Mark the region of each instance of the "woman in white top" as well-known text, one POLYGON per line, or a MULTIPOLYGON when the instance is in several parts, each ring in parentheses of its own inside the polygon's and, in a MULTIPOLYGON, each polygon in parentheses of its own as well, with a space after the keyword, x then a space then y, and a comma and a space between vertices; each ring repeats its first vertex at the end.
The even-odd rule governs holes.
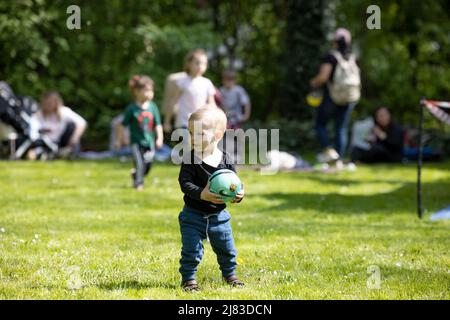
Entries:
POLYGON ((214 95, 216 90, 211 81, 203 76, 207 69, 208 61, 205 51, 201 49, 197 49, 190 53, 186 56, 185 67, 186 75, 178 78, 175 82, 172 102, 165 111, 164 131, 169 132, 172 130, 172 119, 174 115, 174 104, 178 103, 178 110, 176 114, 175 125, 176 128, 187 128, 189 116, 198 109, 206 104, 211 104, 215 105, 214 95))
POLYGON ((35 146, 40 145, 39 140, 45 140, 47 146, 52 144, 52 151, 65 149, 65 152, 72 152, 78 147, 81 138, 87 126, 86 120, 69 108, 65 106, 61 97, 57 91, 51 91, 44 94, 41 99, 41 109, 31 117, 30 124, 30 130, 29 135, 35 146))

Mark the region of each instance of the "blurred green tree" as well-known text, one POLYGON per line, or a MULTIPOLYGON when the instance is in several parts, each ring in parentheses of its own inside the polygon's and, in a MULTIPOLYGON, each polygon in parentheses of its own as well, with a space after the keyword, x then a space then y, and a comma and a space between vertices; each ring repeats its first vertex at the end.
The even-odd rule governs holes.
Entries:
POLYGON ((286 145, 292 148, 308 148, 314 145, 312 122, 314 110, 305 105, 305 96, 309 89, 309 79, 317 70, 320 59, 328 47, 327 36, 337 25, 349 28, 354 36, 354 49, 358 53, 363 77, 363 97, 356 110, 356 117, 365 116, 381 103, 393 107, 395 116, 402 122, 416 123, 417 100, 422 96, 439 99, 449 99, 450 85, 449 2, 445 0, 381 0, 377 2, 381 9, 381 30, 368 30, 366 26, 367 7, 372 4, 369 0, 354 1, 350 0, 315 1, 297 0, 250 0, 246 1, 204 0, 175 1, 171 0, 145 1, 97 0, 18 0, 0 2, 0 78, 8 82, 19 95, 27 95, 37 98, 47 89, 56 89, 61 92, 66 103, 88 119, 90 126, 85 141, 88 147, 106 147, 110 120, 121 111, 131 98, 127 86, 127 80, 134 73, 148 73, 156 82, 156 102, 160 105, 165 77, 170 73, 182 69, 184 55, 193 48, 204 47, 211 57, 208 75, 219 87, 221 70, 234 66, 239 72, 239 81, 248 91, 252 99, 254 119, 292 130, 285 130, 286 145), (81 7, 81 30, 69 30, 66 26, 66 8, 73 4, 81 7))
POLYGON ((381 10, 381 30, 368 30, 365 25, 365 20, 369 16, 366 12, 367 7, 373 2, 368 0, 360 1, 340 0, 338 4, 337 23, 348 27, 354 35, 356 49, 359 52, 363 78, 363 97, 357 109, 362 114, 369 112, 381 104, 391 107, 399 121, 406 123, 416 123, 419 99, 423 96, 435 99, 450 99, 450 39, 449 35, 450 25, 449 13, 450 5, 447 0, 435 0, 431 1, 409 0, 381 1, 377 2, 381 10))

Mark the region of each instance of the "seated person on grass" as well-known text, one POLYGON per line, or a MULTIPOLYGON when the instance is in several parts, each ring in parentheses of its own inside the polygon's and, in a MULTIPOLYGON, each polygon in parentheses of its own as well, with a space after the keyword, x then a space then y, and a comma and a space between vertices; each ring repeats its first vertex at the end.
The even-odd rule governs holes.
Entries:
POLYGON ((41 101, 41 109, 32 116, 30 122, 29 133, 31 144, 27 152, 27 159, 34 160, 38 158, 44 159, 44 155, 52 154, 53 157, 67 158, 79 151, 80 140, 87 126, 87 121, 67 106, 64 106, 64 102, 58 92, 54 91, 49 91, 42 96, 41 101))
POLYGON ((379 107, 374 113, 373 117, 374 125, 372 129, 372 134, 369 140, 369 147, 365 149, 358 147, 354 147, 351 152, 351 160, 354 162, 373 163, 382 162, 401 162, 403 157, 403 129, 392 120, 391 113, 387 107, 379 107))

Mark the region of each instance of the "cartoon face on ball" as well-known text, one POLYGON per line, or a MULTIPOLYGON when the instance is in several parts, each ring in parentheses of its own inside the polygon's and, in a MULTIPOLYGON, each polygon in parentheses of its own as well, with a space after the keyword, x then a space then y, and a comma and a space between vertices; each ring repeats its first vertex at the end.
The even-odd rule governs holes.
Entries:
POLYGON ((209 179, 210 185, 210 191, 217 194, 221 195, 223 200, 226 202, 230 201, 235 198, 237 193, 241 190, 242 183, 236 173, 228 169, 220 169, 211 175, 209 179))

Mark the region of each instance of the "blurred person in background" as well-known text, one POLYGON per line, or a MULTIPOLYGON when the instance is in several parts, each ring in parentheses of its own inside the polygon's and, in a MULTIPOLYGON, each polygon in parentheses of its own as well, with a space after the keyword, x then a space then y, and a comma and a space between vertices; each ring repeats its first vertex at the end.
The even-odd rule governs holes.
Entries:
POLYGON ((343 158, 346 151, 348 138, 346 134, 352 111, 360 94, 360 82, 359 69, 356 63, 354 55, 351 52, 351 34, 347 29, 339 28, 335 32, 331 50, 325 56, 322 60, 318 74, 310 80, 310 85, 314 90, 321 89, 323 92, 323 97, 317 111, 316 122, 316 130, 318 139, 323 150, 317 157, 318 162, 332 162, 343 158), (330 120, 334 120, 335 142, 333 147, 330 141, 327 130, 327 125, 330 120))
POLYGON ((48 91, 41 97, 40 110, 31 116, 30 125, 30 135, 31 144, 26 155, 27 159, 34 160, 38 158, 45 159, 50 152, 53 157, 67 158, 76 154, 79 150, 81 138, 87 127, 87 123, 85 119, 64 104, 63 100, 57 91, 48 91))
POLYGON ((373 122, 374 124, 371 131, 371 134, 368 139, 369 147, 367 148, 354 147, 351 152, 351 158, 352 162, 374 163, 381 162, 401 162, 403 158, 403 138, 404 136, 402 127, 395 123, 392 119, 390 110, 386 107, 378 107, 373 115, 373 122))

